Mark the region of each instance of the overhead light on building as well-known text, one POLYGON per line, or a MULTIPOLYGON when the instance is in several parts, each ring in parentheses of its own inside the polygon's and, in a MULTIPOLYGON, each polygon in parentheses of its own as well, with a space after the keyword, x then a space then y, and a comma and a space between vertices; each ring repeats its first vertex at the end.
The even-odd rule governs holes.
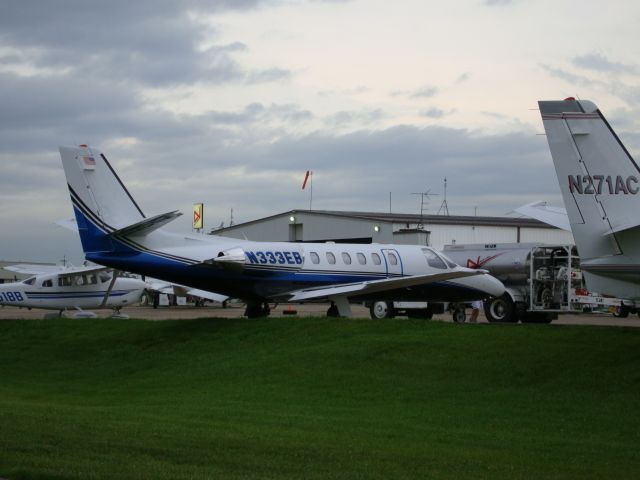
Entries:
POLYGON ((294 217, 293 215, 289 217, 289 219, 291 223, 295 223, 295 215, 294 217))
POLYGON ((380 226, 379 225, 375 225, 374 227, 374 231, 377 232, 381 231, 380 230, 380 226))

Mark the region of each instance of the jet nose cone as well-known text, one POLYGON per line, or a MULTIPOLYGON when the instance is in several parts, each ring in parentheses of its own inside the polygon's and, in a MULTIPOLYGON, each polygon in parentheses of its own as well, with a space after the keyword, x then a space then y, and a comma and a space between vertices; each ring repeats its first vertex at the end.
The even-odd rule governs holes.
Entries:
POLYGON ((481 275, 483 290, 487 292, 491 296, 496 297, 501 296, 505 292, 505 288, 502 282, 494 277, 487 274, 481 275))

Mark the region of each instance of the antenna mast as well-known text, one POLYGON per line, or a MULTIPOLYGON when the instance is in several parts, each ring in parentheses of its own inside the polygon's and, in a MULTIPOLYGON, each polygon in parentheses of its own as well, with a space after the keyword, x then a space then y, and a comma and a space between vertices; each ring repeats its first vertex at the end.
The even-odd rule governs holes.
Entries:
POLYGON ((434 194, 430 192, 430 189, 425 192, 415 192, 411 194, 414 195, 420 195, 421 199, 420 206, 420 222, 417 227, 418 229, 422 230, 424 226, 424 219, 423 219, 425 203, 425 198, 429 199, 430 196, 438 195, 439 194, 434 194))
POLYGON ((438 211, 438 215, 442 212, 443 215, 450 216, 447 203, 447 180, 445 176, 444 181, 444 198, 442 203, 438 211))

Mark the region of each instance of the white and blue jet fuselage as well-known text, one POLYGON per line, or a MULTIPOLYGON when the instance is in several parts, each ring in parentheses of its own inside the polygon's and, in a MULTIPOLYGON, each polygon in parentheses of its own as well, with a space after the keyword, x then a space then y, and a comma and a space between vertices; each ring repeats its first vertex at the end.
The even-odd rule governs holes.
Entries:
POLYGON ((284 301, 293 302, 328 299, 336 303, 342 315, 349 315, 348 301, 380 300, 417 300, 431 302, 454 302, 481 299, 502 294, 505 288, 499 281, 485 273, 460 267, 431 248, 413 245, 258 242, 208 235, 183 235, 166 232, 161 227, 181 214, 175 211, 146 218, 103 154, 83 146, 60 149, 79 232, 86 258, 95 263, 245 300, 250 307, 269 301, 284 301))

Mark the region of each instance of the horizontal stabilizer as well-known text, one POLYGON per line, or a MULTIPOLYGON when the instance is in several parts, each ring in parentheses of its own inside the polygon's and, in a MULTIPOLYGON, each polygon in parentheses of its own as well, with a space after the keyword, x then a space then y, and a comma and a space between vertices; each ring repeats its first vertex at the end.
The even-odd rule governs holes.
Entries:
POLYGON ((515 212, 561 229, 567 231, 571 232, 571 227, 567 213, 565 208, 561 207, 554 207, 547 204, 546 202, 538 201, 519 207, 514 210, 515 212))
POLYGON ((483 274, 487 273, 486 270, 463 270, 459 271, 452 271, 441 273, 400 277, 331 286, 298 290, 278 295, 277 299, 294 302, 326 298, 330 296, 357 296, 426 284, 483 274))
POLYGON ((111 236, 121 236, 125 237, 136 236, 144 236, 154 231, 182 215, 182 213, 177 210, 174 211, 157 215, 140 221, 133 224, 110 233, 111 236))
POLYGON ((613 226, 611 230, 604 233, 604 236, 606 236, 630 230, 640 227, 640 224, 621 224, 623 225, 613 226))

